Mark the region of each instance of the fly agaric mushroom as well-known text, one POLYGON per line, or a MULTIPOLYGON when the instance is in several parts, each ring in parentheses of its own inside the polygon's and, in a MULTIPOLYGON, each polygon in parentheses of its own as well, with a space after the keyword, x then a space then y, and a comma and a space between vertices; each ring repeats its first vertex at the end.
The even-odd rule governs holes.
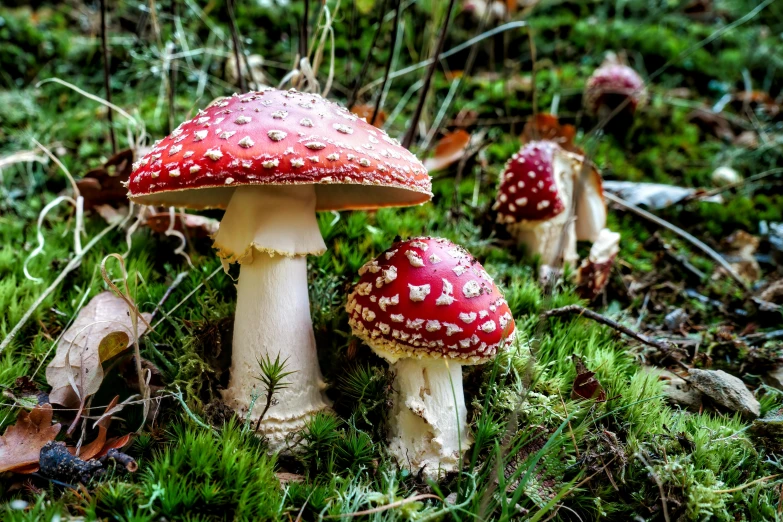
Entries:
POLYGON ((497 211, 497 221, 505 226, 518 242, 527 246, 529 255, 539 255, 543 266, 554 266, 558 260, 558 248, 563 235, 563 261, 571 263, 577 261, 576 240, 595 241, 606 223, 606 212, 600 175, 594 167, 590 166, 589 174, 579 192, 575 210, 576 221, 570 220, 566 210, 576 189, 584 164, 584 157, 565 150, 552 141, 531 141, 522 147, 507 163, 501 178, 501 182, 493 209, 497 211))
POLYGON ((606 285, 613 265, 619 249, 620 234, 605 228, 601 230, 596 240, 592 245, 588 257, 584 259, 576 274, 576 281, 579 294, 585 299, 592 300, 601 292, 606 285))
MULTIPOLYGON (((155 145, 136 165, 129 183, 129 197, 137 203, 195 208, 223 208, 227 209, 214 240, 216 249, 225 262, 240 262, 230 382, 223 395, 226 403, 245 416, 259 375, 259 360, 269 355, 287 361, 289 387, 280 390, 260 426, 274 448, 280 448, 287 434, 301 428, 308 417, 329 405, 323 394, 324 382, 318 365, 308 297, 306 254, 320 254, 326 250, 316 219, 316 211, 376 208, 422 204, 431 198, 431 181, 424 166, 395 140, 339 106, 314 94, 268 89, 217 100, 155 145)), ((257 421, 260 408, 250 413, 257 421)))
POLYGON ((623 104, 627 104, 621 110, 632 117, 636 110, 646 102, 647 94, 643 80, 637 72, 625 64, 613 53, 609 53, 601 66, 595 70, 588 80, 585 87, 583 104, 588 113, 603 119, 613 112, 623 104))
POLYGON ((390 362, 394 371, 393 404, 390 419, 389 450, 400 466, 415 472, 423 469, 426 476, 434 477, 441 471, 457 470, 463 454, 471 442, 467 429, 467 410, 464 402, 461 366, 485 363, 514 340, 515 324, 507 303, 483 267, 463 248, 441 238, 420 237, 394 243, 391 248, 361 268, 359 281, 348 298, 347 309, 353 333, 364 341, 377 354, 390 362))

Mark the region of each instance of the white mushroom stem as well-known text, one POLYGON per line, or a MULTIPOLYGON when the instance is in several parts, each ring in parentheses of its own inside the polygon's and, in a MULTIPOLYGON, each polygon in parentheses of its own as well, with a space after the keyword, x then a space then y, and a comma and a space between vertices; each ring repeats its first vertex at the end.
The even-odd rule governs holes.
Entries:
POLYGON ((229 386, 223 393, 224 401, 244 417, 248 414, 253 397, 257 397, 249 416, 254 425, 265 407, 266 389, 258 379, 260 375, 259 360, 267 357, 286 361, 284 372, 295 372, 286 377, 287 387, 278 390, 273 397, 273 404, 265 414, 260 430, 269 440, 273 450, 282 448, 289 433, 299 430, 311 415, 330 406, 323 394, 325 386, 318 363, 308 295, 306 253, 322 253, 325 248, 315 217, 315 192, 313 186, 291 186, 287 187, 239 187, 231 200, 215 240, 215 246, 225 258, 241 261, 241 268, 237 288, 237 299, 229 386))
POLYGON ((508 226, 509 231, 519 244, 524 244, 527 250, 527 254, 531 256, 539 255, 541 266, 558 266, 560 242, 562 237, 562 258, 564 262, 573 264, 577 259, 575 225, 573 219, 568 219, 568 212, 564 211, 550 220, 521 223, 508 226))
POLYGON ((424 358, 420 359, 408 358, 399 360, 390 367, 395 374, 393 386, 393 404, 390 418, 389 451, 401 466, 416 474, 422 469, 425 477, 436 478, 440 473, 459 470, 463 454, 472 442, 467 430, 467 411, 464 400, 461 364, 443 359, 424 358))

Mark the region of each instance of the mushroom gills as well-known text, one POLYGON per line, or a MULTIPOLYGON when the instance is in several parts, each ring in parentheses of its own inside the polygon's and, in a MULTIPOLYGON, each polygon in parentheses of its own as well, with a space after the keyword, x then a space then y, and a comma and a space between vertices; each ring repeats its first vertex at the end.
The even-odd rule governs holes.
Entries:
POLYGON ((465 406, 462 379, 462 364, 440 358, 405 358, 391 365, 395 376, 393 387, 393 403, 390 422, 389 451, 401 467, 408 468, 414 474, 423 469, 424 476, 436 479, 440 473, 458 470, 465 450, 473 443, 467 429, 467 410, 465 406))
POLYGON ((327 250, 318 226, 315 212, 316 198, 314 185, 289 185, 269 186, 245 186, 237 188, 231 198, 215 238, 214 245, 220 256, 228 262, 251 263, 261 255, 288 256, 320 255, 327 250))

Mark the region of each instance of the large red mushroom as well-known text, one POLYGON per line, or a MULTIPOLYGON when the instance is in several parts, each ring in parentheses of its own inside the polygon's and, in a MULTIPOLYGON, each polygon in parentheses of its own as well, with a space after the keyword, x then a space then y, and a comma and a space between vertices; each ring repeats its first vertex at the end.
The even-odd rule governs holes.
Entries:
MULTIPOLYGON (((136 163, 129 184, 129 197, 137 203, 194 208, 223 208, 227 209, 214 240, 218 254, 227 262, 240 262, 230 382, 224 400, 243 416, 248 414, 259 373, 259 360, 268 356, 286 361, 289 386, 278 392, 260 427, 275 449, 281 447, 287 434, 302 427, 308 417, 329 405, 323 394, 324 384, 317 360, 308 296, 306 254, 318 255, 326 250, 316 219, 316 211, 376 208, 422 204, 431 198, 430 177, 417 158, 385 133, 341 107, 314 94, 266 89, 217 100, 181 125, 136 163)), ((249 419, 256 421, 262 408, 254 408, 249 419)))
POLYGON ((400 466, 416 473, 420 471, 429 477, 458 469, 464 452, 472 442, 467 429, 467 415, 462 386, 462 366, 480 364, 489 360, 514 340, 515 324, 507 303, 487 272, 465 249, 445 239, 428 237, 419 237, 394 243, 388 250, 362 267, 359 280, 348 299, 347 308, 351 330, 377 354, 390 362, 394 373, 393 404, 390 416, 389 450, 400 466))

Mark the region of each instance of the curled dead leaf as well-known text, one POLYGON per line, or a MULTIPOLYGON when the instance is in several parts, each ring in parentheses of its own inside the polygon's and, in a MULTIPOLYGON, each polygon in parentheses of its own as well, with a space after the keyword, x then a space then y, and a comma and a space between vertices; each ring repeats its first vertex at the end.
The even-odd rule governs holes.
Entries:
POLYGON ((577 374, 573 384, 571 398, 575 400, 583 399, 584 400, 594 400, 597 402, 606 402, 606 393, 600 383, 595 377, 595 373, 588 370, 582 358, 574 354, 573 359, 577 374))
POLYGON ((460 160, 465 153, 470 142, 471 135, 463 129, 458 129, 454 131, 446 134, 436 144, 433 157, 426 159, 424 163, 426 168, 431 172, 444 169, 460 160))
POLYGON ((117 153, 106 161, 103 166, 89 171, 76 183, 83 198, 85 210, 90 210, 97 206, 106 204, 116 207, 121 204, 127 204, 127 190, 125 185, 128 181, 131 172, 134 155, 133 149, 126 149, 117 153))
MULTIPOLYGON (((361 118, 364 118, 367 122, 371 122, 374 111, 374 106, 357 104, 351 108, 351 112, 361 118)), ((379 109, 377 116, 376 114, 375 122, 372 122, 375 127, 382 128, 388 117, 385 111, 379 109)))
MULTIPOLYGON (((52 390, 50 394, 50 402, 68 407, 76 407, 88 396, 97 392, 103 380, 103 372, 102 363, 106 360, 101 357, 101 344, 107 336, 121 332, 128 336, 126 347, 133 344, 136 340, 131 319, 128 314, 128 304, 123 300, 107 290, 93 298, 80 312, 71 326, 63 334, 57 345, 55 357, 46 369, 46 379, 52 390)), ((123 343, 117 344, 116 336, 104 350, 104 355, 115 355, 123 343)), ((138 323, 138 335, 140 336, 147 330, 143 320, 138 323)), ((147 320, 150 314, 142 314, 147 320)))
POLYGON ((573 125, 560 123, 558 118, 552 114, 540 113, 529 119, 524 128, 521 137, 523 143, 540 140, 553 141, 568 151, 583 155, 584 151, 573 143, 576 135, 576 129, 573 125))
POLYGON ((51 404, 37 405, 30 413, 22 409, 18 415, 16 424, 10 426, 0 438, 0 472, 32 473, 38 470, 40 451, 48 443, 54 440, 61 428, 60 423, 52 424, 53 412, 51 404))
MULTIPOLYGON (((187 231, 189 237, 201 238, 210 237, 218 231, 219 225, 219 221, 214 219, 194 214, 182 213, 176 213, 175 216, 173 229, 179 232, 187 231)), ((159 233, 164 234, 169 230, 171 223, 171 216, 169 212, 161 212, 150 215, 147 219, 146 224, 149 228, 159 233)))

